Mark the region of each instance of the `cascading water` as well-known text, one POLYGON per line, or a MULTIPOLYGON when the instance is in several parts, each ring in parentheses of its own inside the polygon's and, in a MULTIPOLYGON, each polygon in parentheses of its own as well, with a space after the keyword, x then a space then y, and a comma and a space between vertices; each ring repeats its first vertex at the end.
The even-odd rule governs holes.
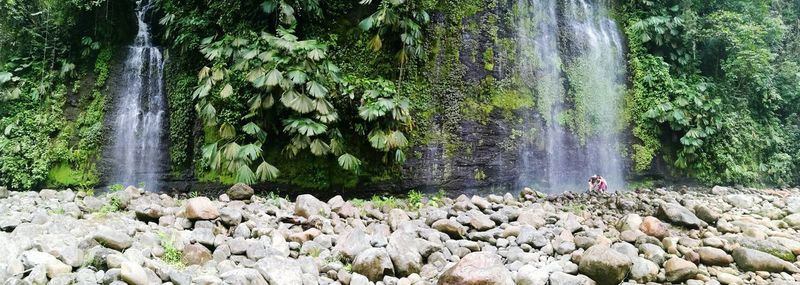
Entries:
MULTIPOLYGON (((537 96, 537 109, 543 118, 545 127, 546 173, 546 183, 552 193, 585 188, 587 178, 595 173, 604 176, 613 188, 621 188, 624 182, 619 138, 622 125, 620 113, 624 90, 622 82, 625 68, 622 38, 615 22, 608 17, 606 9, 607 3, 588 0, 521 0, 517 3, 523 13, 518 24, 518 39, 520 54, 520 74, 537 96)), ((530 150, 523 150, 523 174, 532 173, 530 162, 530 150)))
POLYGON ((111 125, 113 129, 113 136, 108 156, 110 160, 110 182, 131 185, 143 183, 148 190, 157 190, 159 178, 163 170, 162 141, 166 103, 163 90, 163 59, 160 49, 153 45, 147 20, 148 14, 154 6, 150 0, 139 0, 137 3, 136 16, 138 23, 138 31, 133 44, 129 47, 120 85, 116 91, 115 104, 111 125))

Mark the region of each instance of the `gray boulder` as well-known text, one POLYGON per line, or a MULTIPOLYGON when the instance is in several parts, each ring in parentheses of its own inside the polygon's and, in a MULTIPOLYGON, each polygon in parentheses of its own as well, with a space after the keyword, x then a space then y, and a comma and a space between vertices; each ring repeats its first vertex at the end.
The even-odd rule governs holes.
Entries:
POLYGON ((417 248, 417 244, 412 236, 403 232, 395 232, 388 238, 388 253, 394 266, 395 272, 398 277, 404 277, 414 273, 419 273, 422 266, 422 257, 417 248))
POLYGON ((691 262, 677 257, 673 257, 664 263, 664 268, 666 272, 666 277, 667 281, 675 283, 682 282, 695 277, 699 273, 697 266, 691 262))
POLYGON ((599 284, 619 284, 629 272, 632 263, 629 257, 612 249, 605 245, 596 245, 591 247, 583 253, 579 265, 579 271, 586 275, 599 284))
POLYGON ((226 193, 230 199, 237 200, 249 200, 254 194, 254 190, 249 186, 245 184, 241 183, 237 183, 227 190, 226 193))
POLYGON ((510 272, 503 264, 500 257, 496 254, 487 252, 474 252, 467 255, 460 259, 459 262, 443 272, 438 281, 437 285, 513 285, 514 283, 510 272))
POLYGON ((738 268, 748 271, 757 271, 778 272, 787 271, 793 273, 800 273, 797 267, 792 264, 787 262, 767 253, 752 249, 740 247, 733 250, 733 258, 738 268))
POLYGON ((639 257, 632 257, 632 264, 630 272, 630 279, 634 280, 638 282, 644 283, 656 281, 659 270, 659 266, 649 260, 639 257))
POLYGON ((296 260, 280 256, 269 256, 258 261, 255 266, 256 270, 271 284, 303 284, 303 272, 296 260))
POLYGON ((190 220, 211 220, 215 219, 220 216, 217 206, 206 197, 197 197, 187 200, 184 210, 185 217, 190 220))
POLYGON ((94 238, 97 242, 106 247, 120 251, 129 248, 133 242, 130 236, 122 232, 109 229, 100 229, 94 236, 94 238))
POLYGON ((385 249, 381 248, 370 248, 358 254, 352 264, 352 270, 367 277, 370 281, 377 281, 382 280, 385 275, 394 275, 394 267, 391 259, 385 249))
POLYGON ((701 220, 694 214, 686 208, 680 205, 672 203, 662 203, 659 207, 656 216, 671 223, 693 229, 698 229, 707 226, 707 223, 701 220))
POLYGON ((325 217, 329 217, 331 209, 329 205, 319 200, 315 197, 308 194, 304 194, 297 197, 295 204, 294 214, 303 217, 308 218, 313 215, 319 215, 325 217))

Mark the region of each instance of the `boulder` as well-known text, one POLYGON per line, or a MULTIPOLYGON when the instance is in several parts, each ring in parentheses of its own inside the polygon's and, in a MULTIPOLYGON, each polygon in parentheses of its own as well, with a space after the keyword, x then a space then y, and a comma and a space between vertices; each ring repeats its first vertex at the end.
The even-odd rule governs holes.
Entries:
POLYGON ((334 253, 340 254, 346 258, 351 260, 355 258, 358 254, 370 248, 370 243, 369 239, 362 229, 355 228, 345 235, 340 235, 340 238, 337 240, 336 245, 333 250, 334 253))
POLYGON ((495 227, 495 222, 490 219, 490 217, 476 210, 472 210, 467 213, 470 218, 469 223, 471 227, 479 231, 483 231, 491 229, 495 227))
POLYGON ((280 256, 271 256, 260 259, 255 265, 255 268, 266 280, 270 284, 303 284, 303 273, 301 267, 296 260, 280 256))
POLYGON ((432 228, 444 233, 452 237, 462 237, 466 232, 466 228, 459 223, 453 220, 449 219, 442 219, 444 220, 439 220, 435 222, 431 225, 432 228))
POLYGON ((716 224, 717 220, 720 218, 721 214, 717 211, 712 208, 705 205, 698 205, 694 207, 695 213, 697 217, 706 222, 709 224, 716 224))
POLYGON ((144 268, 138 264, 133 262, 124 262, 121 264, 120 277, 121 279, 129 284, 134 285, 146 285, 151 284, 149 281, 148 275, 144 268))
POLYGON ((294 214, 303 217, 308 218, 313 215, 319 215, 325 217, 329 217, 331 209, 329 205, 319 200, 315 197, 308 194, 304 194, 297 197, 295 204, 294 214))
POLYGON ((646 216, 642 221, 639 228, 640 231, 649 236, 652 236, 661 239, 665 237, 669 236, 669 233, 667 225, 659 220, 658 218, 650 216, 646 216))
POLYGON ((241 183, 237 183, 228 189, 226 193, 230 199, 237 200, 249 200, 254 194, 254 190, 249 186, 245 184, 241 183))
POLYGON ((135 206, 135 214, 138 219, 144 221, 156 221, 163 215, 164 209, 160 205, 156 204, 146 203, 148 204, 143 204, 135 206))
POLYGON ((620 232, 627 230, 635 230, 640 229, 640 227, 643 222, 643 221, 642 217, 637 214, 628 214, 621 219, 617 227, 620 232))
POLYGON ((198 244, 189 244, 183 247, 183 255, 182 260, 185 264, 190 265, 202 265, 211 260, 212 258, 212 254, 209 249, 202 245, 198 244))
POLYGON ((743 194, 732 194, 724 197, 724 201, 734 206, 735 207, 743 209, 747 209, 751 208, 754 204, 754 199, 752 196, 743 194))
POLYGON ((400 209, 391 209, 388 214, 387 222, 389 226, 393 231, 397 229, 400 223, 405 222, 410 220, 410 219, 406 213, 406 212, 400 209))
POLYGON ((190 220, 211 220, 215 219, 220 216, 217 206, 211 201, 205 197, 196 197, 188 200, 186 203, 184 211, 185 217, 190 220))
POLYGON ((120 251, 124 250, 130 247, 133 242, 130 236, 122 232, 109 229, 101 229, 95 233, 94 238, 97 242, 106 247, 120 251))
POLYGON ((738 268, 748 271, 756 271, 779 272, 786 271, 794 273, 800 273, 797 267, 787 262, 767 253, 752 249, 741 247, 734 249, 732 254, 738 268))
POLYGON ((666 280, 675 283, 679 283, 695 277, 698 273, 698 267, 693 263, 689 261, 677 257, 673 257, 668 260, 664 263, 664 267, 666 274, 666 280))
POLYGON ((733 258, 729 255, 723 250, 717 248, 709 247, 699 247, 696 251, 699 255, 701 263, 706 265, 717 266, 726 266, 733 262, 733 258))
POLYGON ((725 236, 724 238, 730 243, 739 245, 743 247, 765 252, 782 259, 786 261, 795 261, 795 255, 790 249, 772 240, 762 240, 740 235, 734 236, 725 236))
POLYGON ((517 273, 516 280, 516 285, 546 285, 551 273, 544 269, 538 269, 532 265, 525 265, 520 268, 517 273))
POLYGON ((72 271, 72 267, 67 265, 60 261, 55 257, 47 253, 36 251, 31 250, 21 253, 21 259, 26 268, 32 268, 38 266, 42 266, 45 268, 46 276, 52 278, 61 275, 70 273, 72 271))
POLYGON ((583 253, 578 268, 581 273, 586 275, 596 282, 601 285, 606 284, 619 284, 625 277, 629 271, 632 263, 629 257, 612 249, 605 245, 596 245, 591 247, 583 253))
POLYGON ((384 276, 394 275, 394 267, 391 259, 385 249, 381 248, 370 248, 358 254, 352 264, 352 270, 367 277, 372 282, 382 280, 384 276))
POLYGON ((632 264, 629 277, 631 279, 642 283, 653 282, 657 280, 659 270, 659 266, 649 260, 637 256, 632 258, 632 264))
POLYGON ((269 285, 262 275, 258 271, 254 269, 248 268, 239 268, 222 273, 220 276, 224 284, 237 285, 269 285))
POLYGON ((783 219, 789 226, 794 228, 796 229, 800 229, 800 213, 796 213, 787 216, 783 219))
POLYGON ((387 250, 395 269, 396 276, 403 277, 420 272, 422 265, 422 257, 417 249, 417 245, 413 237, 404 232, 399 231, 394 233, 389 237, 387 250))
POLYGON ((499 255, 487 252, 475 252, 468 254, 462 258, 454 265, 442 273, 438 281, 437 285, 514 285, 510 271, 504 266, 499 255))
POLYGON ((556 271, 551 274, 549 280, 551 285, 594 285, 597 283, 585 275, 571 275, 560 271, 556 271))
POLYGON ((699 229, 708 225, 705 222, 699 219, 696 215, 686 208, 680 205, 672 203, 661 203, 658 209, 656 216, 669 222, 678 225, 686 227, 692 229, 699 229))

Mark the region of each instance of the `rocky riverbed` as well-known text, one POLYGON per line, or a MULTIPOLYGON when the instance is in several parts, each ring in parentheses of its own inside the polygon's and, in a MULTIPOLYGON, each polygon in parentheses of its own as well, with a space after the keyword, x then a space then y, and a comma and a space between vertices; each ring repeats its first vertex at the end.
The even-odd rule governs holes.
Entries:
POLYGON ((273 196, 256 196, 248 186, 237 185, 216 199, 179 197, 147 192, 133 187, 95 197, 71 191, 8 192, 0 187, 0 280, 2 284, 314 284, 466 284, 680 284, 800 284, 800 189, 764 190, 717 187, 710 189, 658 189, 601 195, 569 194, 549 196, 527 189, 517 197, 512 194, 416 200, 411 203, 389 199, 370 201, 346 201, 338 196, 324 202, 310 195, 300 195, 294 202, 273 196))

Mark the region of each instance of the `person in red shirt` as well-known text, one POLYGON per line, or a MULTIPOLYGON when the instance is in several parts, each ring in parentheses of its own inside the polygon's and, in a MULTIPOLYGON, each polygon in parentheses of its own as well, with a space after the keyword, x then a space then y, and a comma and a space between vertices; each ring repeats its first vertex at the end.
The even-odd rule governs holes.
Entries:
POLYGON ((602 193, 604 193, 607 189, 607 183, 605 179, 601 176, 597 175, 594 175, 590 177, 589 182, 589 191, 596 191, 602 193))

